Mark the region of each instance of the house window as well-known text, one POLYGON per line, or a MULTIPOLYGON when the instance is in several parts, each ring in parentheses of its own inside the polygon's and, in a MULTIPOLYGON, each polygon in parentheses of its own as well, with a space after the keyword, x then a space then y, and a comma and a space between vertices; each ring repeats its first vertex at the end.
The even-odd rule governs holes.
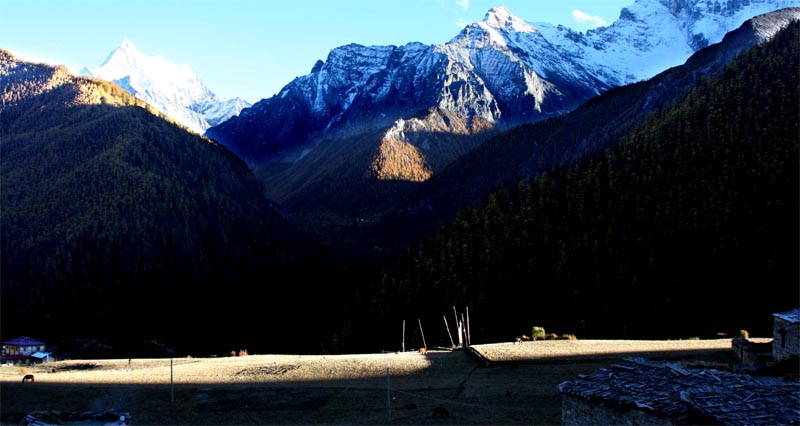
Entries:
POLYGON ((781 328, 779 331, 779 333, 781 337, 781 347, 784 348, 786 347, 786 335, 788 330, 785 328, 781 328))

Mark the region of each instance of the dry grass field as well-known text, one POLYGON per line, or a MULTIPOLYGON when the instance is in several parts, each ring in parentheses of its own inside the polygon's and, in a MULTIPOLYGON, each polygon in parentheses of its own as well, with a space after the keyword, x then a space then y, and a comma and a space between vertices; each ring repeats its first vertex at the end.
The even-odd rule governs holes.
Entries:
POLYGON ((527 424, 559 424, 561 398, 556 388, 558 383, 592 371, 627 356, 722 362, 732 361, 729 339, 715 340, 643 341, 546 341, 477 345, 473 347, 480 357, 463 350, 354 355, 314 356, 282 355, 252 355, 244 357, 174 359, 170 370, 170 359, 96 360, 61 361, 33 367, 0 367, 0 413, 25 413, 36 410, 80 411, 117 409, 131 414, 133 424, 527 424), (445 407, 450 417, 433 419, 434 407, 445 407), (35 383, 20 383, 23 374, 35 374, 35 383), (174 389, 169 385, 171 370, 174 389))

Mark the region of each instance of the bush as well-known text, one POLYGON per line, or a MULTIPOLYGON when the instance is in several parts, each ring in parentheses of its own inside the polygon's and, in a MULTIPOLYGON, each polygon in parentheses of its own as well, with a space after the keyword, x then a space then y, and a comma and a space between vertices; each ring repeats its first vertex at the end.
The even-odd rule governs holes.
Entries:
POLYGON ((535 326, 532 328, 532 332, 531 336, 533 340, 544 340, 546 337, 546 335, 544 327, 541 327, 535 326))
POLYGON ((746 339, 750 338, 749 337, 749 333, 747 330, 743 329, 742 329, 740 330, 739 331, 739 337, 746 339))

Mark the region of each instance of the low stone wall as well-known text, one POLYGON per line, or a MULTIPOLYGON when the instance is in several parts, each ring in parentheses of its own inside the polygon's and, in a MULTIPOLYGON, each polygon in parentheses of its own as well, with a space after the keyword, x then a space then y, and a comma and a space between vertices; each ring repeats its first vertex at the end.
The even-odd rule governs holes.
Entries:
POLYGON ((776 317, 774 321, 774 331, 773 355, 776 360, 781 360, 800 353, 800 325, 795 323, 791 323, 776 317))
POLYGON ((744 338, 738 337, 732 340, 732 348, 738 360, 745 364, 762 364, 772 359, 772 342, 762 343, 754 342, 744 338))
POLYGON ((656 414, 636 409, 616 406, 612 406, 606 403, 598 402, 592 402, 579 398, 567 395, 563 395, 562 402, 562 424, 567 425, 634 425, 638 424, 647 425, 673 425, 674 423, 668 418, 656 415, 656 414))

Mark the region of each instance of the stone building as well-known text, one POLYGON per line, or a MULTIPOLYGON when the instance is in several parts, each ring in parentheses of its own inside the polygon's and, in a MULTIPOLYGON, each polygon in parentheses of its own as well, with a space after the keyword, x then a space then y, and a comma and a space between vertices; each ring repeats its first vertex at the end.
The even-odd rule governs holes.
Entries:
POLYGON ((800 424, 800 384, 764 384, 747 375, 736 374, 708 369, 688 369, 677 364, 652 361, 640 358, 628 358, 614 365, 560 384, 558 388, 562 394, 562 423, 566 425, 591 424, 642 424, 661 425, 684 424, 746 424, 755 425, 800 424))
POLYGON ((775 360, 781 360, 793 355, 800 355, 800 308, 794 310, 773 314, 774 321, 773 334, 772 355, 775 360))

